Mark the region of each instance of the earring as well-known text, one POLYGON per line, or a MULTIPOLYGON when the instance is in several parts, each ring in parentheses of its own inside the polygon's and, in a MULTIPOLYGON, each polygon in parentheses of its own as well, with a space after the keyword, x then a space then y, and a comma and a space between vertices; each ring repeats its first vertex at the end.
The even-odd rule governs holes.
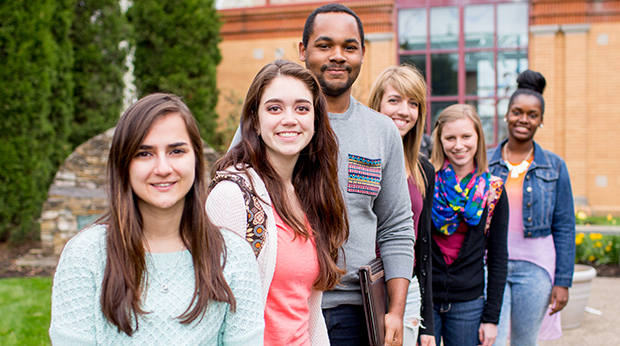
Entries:
POLYGON ((543 124, 542 123, 538 126, 541 128, 543 128, 543 124))
POLYGON ((503 122, 507 122, 507 119, 505 118, 503 118, 503 122))

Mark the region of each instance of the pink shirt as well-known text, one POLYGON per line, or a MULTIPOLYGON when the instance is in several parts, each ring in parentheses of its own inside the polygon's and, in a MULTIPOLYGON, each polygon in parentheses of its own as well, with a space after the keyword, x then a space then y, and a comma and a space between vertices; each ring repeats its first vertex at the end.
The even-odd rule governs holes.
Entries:
MULTIPOLYGON (((511 178, 509 173, 505 186, 510 208, 508 239, 508 250, 509 260, 521 260, 530 262, 543 268, 549 274, 552 284, 555 271, 555 248, 552 235, 544 237, 530 238, 524 238, 523 213, 523 184, 527 171, 515 178, 511 178)), ((550 308, 545 314, 539 335, 539 340, 552 340, 557 339, 562 336, 561 328, 560 313, 549 316, 550 308)), ((533 156, 528 162, 533 162, 533 156)), ((510 163, 517 166, 520 163, 510 163)))
MULTIPOLYGON (((552 281, 553 281, 555 270, 555 249, 552 235, 544 237, 528 238, 524 238, 523 214, 522 210, 523 202, 523 182, 527 172, 524 172, 516 178, 511 178, 509 174, 505 187, 510 207, 508 241, 508 254, 510 260, 522 260, 531 262, 541 267, 547 271, 552 281)), ((533 162, 533 156, 529 162, 533 162)))
POLYGON ((310 345, 309 330, 309 309, 308 300, 310 296, 313 284, 318 277, 319 271, 318 259, 315 245, 313 240, 306 241, 303 236, 295 235, 294 229, 284 223, 274 209, 274 214, 277 230, 277 250, 276 265, 273 278, 271 282, 265 309, 265 325, 264 346, 287 345, 310 345))
POLYGON ((464 241, 466 235, 469 229, 465 222, 461 221, 456 231, 451 235, 444 235, 434 231, 432 235, 435 241, 441 250, 445 261, 447 266, 454 262, 457 258, 464 241))

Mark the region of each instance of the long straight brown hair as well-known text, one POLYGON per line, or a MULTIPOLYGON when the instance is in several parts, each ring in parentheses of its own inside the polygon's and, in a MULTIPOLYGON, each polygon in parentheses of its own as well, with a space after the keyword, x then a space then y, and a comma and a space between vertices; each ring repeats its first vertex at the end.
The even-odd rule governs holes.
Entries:
POLYGON ((319 84, 315 77, 306 69, 292 62, 281 60, 277 60, 263 67, 255 77, 248 91, 242 111, 242 140, 214 165, 213 172, 233 166, 242 169, 248 174, 246 165, 253 168, 265 183, 274 208, 284 222, 293 228, 297 234, 308 238, 314 235, 319 265, 319 276, 312 286, 318 290, 332 289, 346 272, 337 266, 340 248, 348 238, 349 227, 345 205, 338 183, 338 142, 328 120, 326 103, 319 84), (314 232, 311 235, 303 220, 296 217, 286 196, 284 183, 268 159, 265 144, 256 131, 259 127, 258 112, 262 95, 274 79, 287 76, 300 80, 306 85, 313 95, 315 133, 310 142, 301 152, 293 172, 293 185, 304 212, 314 232))
POLYGON ((385 91, 387 85, 391 85, 401 96, 410 98, 418 102, 418 117, 414 127, 402 138, 407 174, 409 176, 413 176, 414 183, 423 197, 425 197, 427 180, 423 173, 423 169, 422 164, 418 158, 422 139, 425 132, 426 115, 427 111, 426 103, 427 87, 423 76, 415 67, 408 65, 402 65, 400 66, 391 66, 385 69, 379 76, 372 87, 368 99, 368 106, 376 111, 380 112, 381 104, 385 91))
POLYGON ((205 167, 202 142, 197 125, 189 109, 177 95, 158 93, 142 98, 127 109, 118 122, 111 145, 107 170, 110 212, 102 218, 107 226, 106 242, 107 246, 107 261, 102 285, 101 304, 103 314, 111 324, 130 336, 138 329, 138 315, 149 313, 141 308, 141 299, 146 283, 145 240, 142 216, 137 206, 137 198, 130 185, 129 166, 155 122, 169 115, 181 116, 185 123, 195 155, 195 181, 186 196, 180 226, 180 235, 185 247, 191 252, 195 277, 195 287, 192 299, 186 310, 178 317, 181 324, 188 324, 197 319, 204 317, 208 304, 213 300, 229 303, 235 311, 235 301, 232 291, 224 279, 221 259, 226 253, 223 237, 218 228, 209 221, 205 210, 206 194, 205 167))

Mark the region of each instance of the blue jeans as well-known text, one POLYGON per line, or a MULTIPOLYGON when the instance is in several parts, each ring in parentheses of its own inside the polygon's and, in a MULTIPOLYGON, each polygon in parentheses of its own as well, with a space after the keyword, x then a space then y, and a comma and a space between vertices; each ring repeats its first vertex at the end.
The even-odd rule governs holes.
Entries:
POLYGON ((498 329, 498 336, 494 346, 505 346, 507 342, 508 330, 510 326, 510 345, 515 346, 536 346, 540 329, 545 312, 549 303, 549 298, 552 288, 551 278, 546 270, 536 264, 526 261, 508 260, 508 273, 498 329))
POLYGON ((479 298, 465 302, 437 303, 434 304, 435 333, 436 345, 440 346, 442 337, 444 346, 477 346, 480 344, 478 335, 485 302, 484 295, 479 298))
POLYGON ((362 305, 341 305, 334 308, 327 309, 323 309, 323 313, 325 320, 331 345, 336 346, 365 346, 369 345, 364 309, 362 305))

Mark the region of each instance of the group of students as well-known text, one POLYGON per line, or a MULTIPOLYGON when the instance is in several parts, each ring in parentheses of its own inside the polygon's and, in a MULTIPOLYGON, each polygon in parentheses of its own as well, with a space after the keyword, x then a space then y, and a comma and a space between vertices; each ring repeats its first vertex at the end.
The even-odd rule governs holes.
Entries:
POLYGON ((532 141, 544 117, 543 76, 528 69, 520 75, 506 115, 508 139, 487 153, 481 121, 473 106, 456 104, 442 111, 433 128, 431 158, 419 153, 425 131, 427 89, 422 75, 411 66, 393 66, 383 71, 371 89, 367 108, 351 96, 351 86, 357 77, 365 49, 361 20, 346 6, 331 4, 319 7, 308 17, 299 49, 307 68, 279 59, 259 70, 248 91, 241 115, 241 124, 229 151, 215 163, 208 182, 198 127, 187 106, 175 95, 158 93, 146 96, 129 107, 120 118, 113 137, 108 163, 109 213, 67 242, 54 277, 50 334, 53 345, 152 344, 223 345, 367 345, 368 341, 356 269, 378 255, 384 262, 389 302, 385 323, 386 345, 494 345, 536 345, 539 334, 558 332, 558 312, 566 304, 573 271, 574 247, 574 218, 570 182, 564 160, 532 141))

